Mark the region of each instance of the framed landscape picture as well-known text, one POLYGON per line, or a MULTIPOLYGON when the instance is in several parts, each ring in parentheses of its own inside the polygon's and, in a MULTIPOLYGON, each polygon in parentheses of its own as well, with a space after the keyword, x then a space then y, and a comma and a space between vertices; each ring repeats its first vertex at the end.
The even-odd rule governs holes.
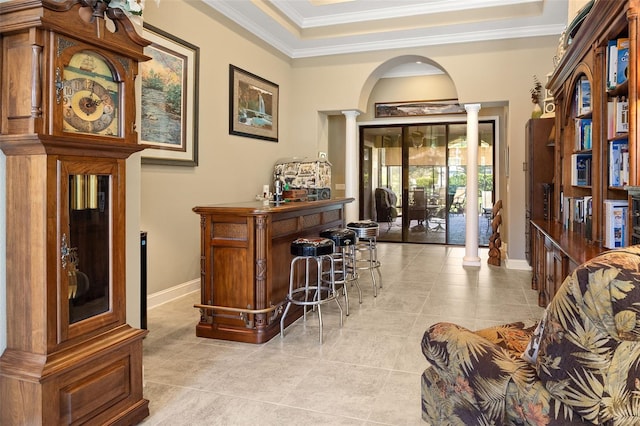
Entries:
POLYGON ((408 102, 397 102, 375 103, 375 118, 390 117, 398 117, 421 116, 444 114, 451 114, 466 113, 465 109, 463 105, 459 104, 457 99, 453 100, 414 101, 408 102))
POLYGON ((230 86, 229 115, 230 119, 229 128, 230 134, 278 142, 278 116, 279 86, 271 82, 230 64, 230 86))
POLYGON ((198 166, 198 104, 199 48, 189 43, 144 22, 143 36, 152 43, 144 49, 144 54, 153 59, 139 64, 139 75, 141 79, 140 108, 140 143, 151 146, 142 152, 142 163, 191 166, 198 166))

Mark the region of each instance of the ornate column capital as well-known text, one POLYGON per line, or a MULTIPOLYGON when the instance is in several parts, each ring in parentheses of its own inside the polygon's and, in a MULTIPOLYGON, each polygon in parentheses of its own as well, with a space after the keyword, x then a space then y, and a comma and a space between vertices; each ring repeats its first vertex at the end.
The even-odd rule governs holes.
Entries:
POLYGON ((473 112, 477 113, 481 108, 481 104, 477 103, 475 104, 464 104, 465 109, 467 112, 468 113, 473 113, 473 112))

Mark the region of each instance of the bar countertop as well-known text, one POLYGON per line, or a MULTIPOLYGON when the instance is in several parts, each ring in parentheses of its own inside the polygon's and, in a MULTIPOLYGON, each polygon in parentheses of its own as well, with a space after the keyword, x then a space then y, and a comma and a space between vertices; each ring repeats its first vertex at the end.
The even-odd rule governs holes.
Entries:
POLYGON ((264 201, 258 200, 239 202, 205 205, 193 207, 193 211, 197 213, 208 212, 231 212, 247 214, 263 214, 284 212, 317 207, 322 207, 340 203, 345 204, 354 201, 354 198, 330 198, 332 199, 309 201, 285 201, 276 203, 270 200, 266 205, 264 201))

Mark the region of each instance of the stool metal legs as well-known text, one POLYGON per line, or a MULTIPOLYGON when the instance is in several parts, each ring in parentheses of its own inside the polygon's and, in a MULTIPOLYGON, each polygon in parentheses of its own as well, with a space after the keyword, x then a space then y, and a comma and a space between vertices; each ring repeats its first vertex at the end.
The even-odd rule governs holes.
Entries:
POLYGON ((303 317, 306 322, 306 317, 307 307, 310 306, 317 308, 319 323, 319 342, 323 343, 323 323, 322 318, 321 305, 331 301, 335 301, 340 311, 340 325, 343 326, 343 314, 342 307, 337 296, 335 285, 335 265, 333 255, 323 255, 321 256, 297 256, 291 261, 289 287, 289 292, 286 298, 287 302, 286 306, 280 321, 280 331, 281 337, 284 337, 284 330, 285 318, 292 304, 300 306, 303 306, 303 317), (301 261, 305 261, 305 281, 303 287, 295 287, 296 264, 301 261), (315 283, 310 281, 310 261, 315 260, 317 267, 317 275, 315 283), (330 264, 329 279, 323 283, 323 264, 326 260, 330 264))
POLYGON ((377 297, 377 289, 382 287, 382 277, 380 269, 380 263, 377 257, 376 237, 371 237, 367 238, 360 238, 357 247, 357 251, 361 253, 366 253, 366 258, 357 259, 356 262, 358 270, 369 270, 371 275, 374 293, 374 297, 377 297), (377 271, 379 278, 379 285, 376 281, 374 270, 377 271))
MULTIPOLYGON (((351 244, 347 244, 343 246, 337 246, 332 256, 334 260, 335 267, 335 271, 333 275, 335 286, 340 287, 344 295, 346 307, 346 316, 349 316, 349 301, 348 290, 347 288, 350 283, 355 283, 359 294, 359 303, 362 304, 362 292, 359 284, 357 270, 355 266, 355 245, 351 244)), ((328 283, 331 272, 329 271, 323 273, 323 283, 328 283)))

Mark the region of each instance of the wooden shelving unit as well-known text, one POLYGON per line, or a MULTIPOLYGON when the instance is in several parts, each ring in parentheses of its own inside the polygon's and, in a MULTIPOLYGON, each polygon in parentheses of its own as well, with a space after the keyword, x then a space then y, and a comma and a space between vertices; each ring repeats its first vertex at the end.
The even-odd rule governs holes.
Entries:
MULTIPOLYGON (((629 196, 623 186, 611 186, 609 180, 609 145, 612 139, 627 138, 629 161, 628 165, 629 185, 638 185, 637 177, 639 153, 637 148, 638 48, 638 18, 640 4, 637 0, 617 1, 596 0, 590 12, 571 41, 548 82, 547 88, 552 91, 556 105, 555 128, 553 215, 549 220, 532 220, 532 237, 533 242, 532 265, 534 270, 533 287, 540 291, 540 305, 547 304, 562 281, 577 265, 607 249, 603 244, 606 231, 605 218, 605 200, 628 200, 629 196), (627 81, 610 91, 607 83, 608 71, 608 41, 629 38, 627 81), (618 134, 611 138, 608 132, 608 100, 623 96, 629 100, 628 134, 618 134), (589 184, 577 184, 571 158, 577 154, 591 154, 589 184), (572 201, 566 198, 589 200, 591 205, 589 212, 590 222, 572 227, 578 222, 571 224, 573 211, 566 210, 572 201), (580 119, 591 119, 590 147, 576 146, 579 129, 575 122, 580 119), (588 100, 580 97, 580 88, 587 81, 589 85, 588 100), (579 108, 584 101, 590 103, 587 110, 579 108)), ((630 224, 629 220, 626 241, 630 241, 630 224)))

